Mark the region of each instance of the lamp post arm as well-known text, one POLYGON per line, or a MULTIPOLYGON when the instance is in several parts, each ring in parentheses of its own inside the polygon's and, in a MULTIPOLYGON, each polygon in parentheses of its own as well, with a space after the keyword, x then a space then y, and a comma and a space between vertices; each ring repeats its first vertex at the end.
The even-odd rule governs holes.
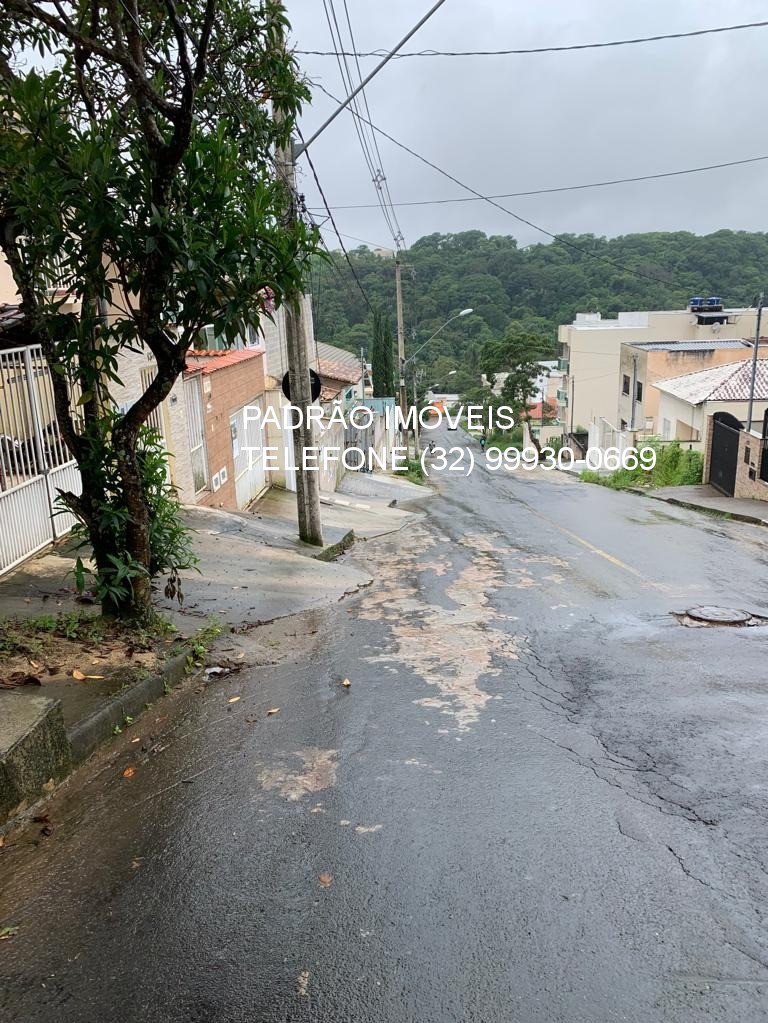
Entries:
POLYGON ((401 365, 403 370, 444 328, 456 319, 460 317, 463 313, 457 313, 440 326, 419 348, 416 352, 407 359, 403 360, 401 365))

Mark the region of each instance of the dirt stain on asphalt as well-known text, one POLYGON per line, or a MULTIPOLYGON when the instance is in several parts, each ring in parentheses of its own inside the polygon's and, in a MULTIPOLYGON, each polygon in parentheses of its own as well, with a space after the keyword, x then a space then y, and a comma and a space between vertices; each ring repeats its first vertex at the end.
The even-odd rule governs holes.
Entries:
MULTIPOLYGON (((385 663, 402 662, 440 694, 414 701, 416 705, 438 710, 440 714, 452 717, 458 730, 465 731, 476 721, 491 696, 478 685, 482 676, 498 674, 501 669, 493 666, 495 659, 518 660, 518 641, 491 624, 499 617, 490 603, 490 595, 505 584, 497 547, 484 535, 463 537, 463 545, 470 553, 470 560, 445 587, 444 592, 455 607, 446 607, 425 601, 416 577, 418 570, 432 572, 432 559, 423 557, 437 542, 422 528, 414 531, 414 542, 407 551, 389 552, 388 563, 394 570, 384 578, 399 580, 397 585, 385 582, 361 601, 359 617, 389 622, 395 643, 394 652, 369 658, 371 662, 385 663), (411 586, 402 580, 414 580, 411 586)), ((438 554, 434 559, 446 573, 454 565, 438 554)))
POLYGON ((304 766, 303 770, 292 771, 287 768, 272 768, 263 770, 259 775, 259 783, 266 791, 277 790, 281 796, 291 801, 298 801, 305 795, 323 790, 333 786, 336 781, 336 775, 338 751, 311 747, 298 751, 292 755, 302 760, 304 766))

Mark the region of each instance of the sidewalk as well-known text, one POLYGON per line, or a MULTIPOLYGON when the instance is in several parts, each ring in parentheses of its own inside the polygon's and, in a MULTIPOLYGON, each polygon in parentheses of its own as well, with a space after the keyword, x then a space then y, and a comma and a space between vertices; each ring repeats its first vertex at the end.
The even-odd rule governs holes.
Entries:
POLYGON ((634 491, 648 497, 695 510, 724 515, 734 519, 764 526, 768 524, 768 504, 757 500, 731 498, 724 495, 709 484, 665 487, 647 491, 634 491))
MULTIPOLYGON (((297 535, 295 493, 272 490, 247 513, 233 513, 196 506, 185 509, 185 519, 191 528, 200 571, 183 573, 183 606, 161 597, 163 581, 159 580, 157 605, 179 632, 148 672, 137 671, 139 657, 118 652, 119 663, 99 657, 101 648, 83 655, 83 674, 101 677, 84 680, 73 677, 70 666, 50 672, 32 658, 25 669, 39 677, 40 684, 0 690, 0 818, 24 799, 38 798, 43 784, 62 777, 67 759, 79 763, 128 718, 132 718, 186 674, 188 648, 197 630, 207 628, 213 619, 226 628, 241 630, 329 605, 371 583, 372 577, 352 563, 332 560, 357 539, 370 538, 401 529, 415 514, 396 505, 428 497, 431 491, 402 480, 353 476, 341 492, 322 496, 323 548, 302 544, 297 535)), ((63 545, 37 556, 0 581, 0 620, 53 618, 99 611, 79 603, 70 574, 77 553, 63 545)))

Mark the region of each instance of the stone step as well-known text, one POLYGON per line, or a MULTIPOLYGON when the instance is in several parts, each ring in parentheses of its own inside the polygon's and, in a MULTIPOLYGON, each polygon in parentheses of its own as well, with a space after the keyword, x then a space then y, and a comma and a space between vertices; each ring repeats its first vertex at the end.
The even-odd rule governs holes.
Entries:
POLYGON ((57 782, 64 778, 70 770, 70 748, 63 720, 60 701, 26 691, 0 691, 0 822, 19 812, 36 801, 57 782))

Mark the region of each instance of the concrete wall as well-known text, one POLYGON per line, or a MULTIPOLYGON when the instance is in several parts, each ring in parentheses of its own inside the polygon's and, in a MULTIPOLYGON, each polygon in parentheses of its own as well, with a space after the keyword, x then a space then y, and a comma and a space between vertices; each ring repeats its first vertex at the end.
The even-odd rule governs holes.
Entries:
MULTIPOLYGON (((633 356, 637 356, 636 368, 638 381, 642 384, 642 401, 636 402, 635 411, 635 430, 661 434, 660 401, 660 391, 652 385, 660 381, 711 368, 715 366, 752 359, 752 348, 728 348, 700 351, 684 351, 666 350, 647 351, 622 343, 618 379, 618 421, 615 425, 620 426, 621 420, 631 424, 631 394, 623 395, 623 377, 628 375, 630 382, 630 393, 634 367, 633 356)), ((768 346, 761 345, 760 357, 768 358, 768 346)))
POLYGON ((0 254, 0 305, 6 304, 10 304, 14 305, 19 304, 21 300, 16 287, 11 270, 4 257, 0 254))
MULTIPOLYGON (((749 403, 745 401, 731 401, 707 402, 694 406, 680 398, 670 395, 665 392, 660 392, 659 411, 660 436, 666 440, 678 439, 682 442, 691 442, 694 450, 705 450, 707 442, 707 420, 718 411, 728 412, 745 425, 749 403), (664 420, 669 421, 669 436, 665 436, 664 427, 664 420)), ((768 401, 754 401, 753 412, 753 424, 762 424, 763 416, 768 405, 768 401)))
MULTIPOLYGON (((283 307, 274 311, 272 321, 263 316, 259 332, 263 338, 266 357, 266 373, 280 381, 288 369, 286 349, 285 318, 283 307)), ((317 361, 315 348, 311 296, 306 294, 302 298, 302 320, 304 327, 310 368, 317 370, 317 361)))
MULTIPOLYGON (((768 484, 760 479, 760 467, 762 455, 762 436, 761 432, 744 430, 740 433, 734 498, 752 499, 762 501, 768 501, 768 484)), ((713 428, 713 415, 707 416, 706 429, 706 440, 704 452, 703 482, 709 483, 713 428)))
POLYGON ((620 348, 623 343, 667 340, 710 340, 720 337, 754 337, 757 311, 753 309, 725 310, 729 321, 716 329, 709 325, 699 325, 690 310, 638 312, 619 313, 617 319, 602 319, 599 314, 578 314, 574 323, 559 326, 558 339, 564 347, 563 357, 569 359, 569 372, 562 384, 570 402, 571 382, 575 381, 573 408, 561 409, 561 420, 570 428, 570 424, 586 426, 593 419, 604 417, 618 427, 618 409, 620 348))
MULTIPOLYGON (((171 456, 169 462, 171 481, 177 489, 182 502, 194 502, 194 489, 188 439, 183 381, 179 377, 168 397, 161 405, 158 410, 168 451, 171 456)), ((118 359, 117 374, 123 385, 111 384, 110 390, 118 407, 126 408, 138 400, 145 389, 141 380, 143 370, 154 370, 156 366, 153 356, 146 348, 139 352, 122 351, 118 359)))

